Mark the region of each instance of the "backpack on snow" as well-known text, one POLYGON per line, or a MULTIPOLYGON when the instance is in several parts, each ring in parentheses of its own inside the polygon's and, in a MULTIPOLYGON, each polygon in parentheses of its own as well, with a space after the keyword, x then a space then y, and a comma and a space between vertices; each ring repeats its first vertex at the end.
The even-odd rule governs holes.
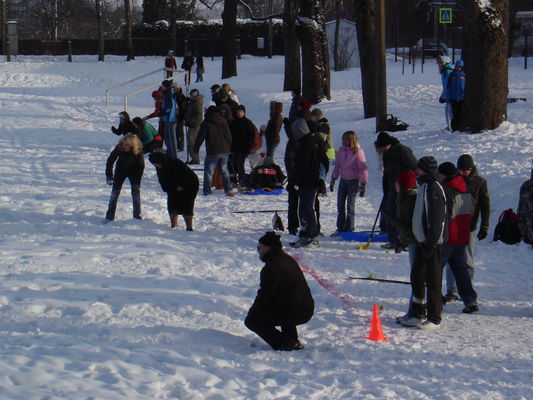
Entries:
POLYGON ((260 165, 254 168, 248 176, 248 185, 252 188, 258 188, 262 189, 265 188, 272 189, 279 188, 283 188, 284 182, 285 184, 286 177, 279 166, 275 164, 270 164, 268 165, 260 165))
POLYGON ((383 129, 383 130, 388 131, 403 131, 408 129, 409 125, 391 114, 387 114, 385 123, 383 129))
POLYGON ((521 233, 518 224, 518 219, 516 215, 511 208, 506 210, 501 213, 494 231, 493 241, 499 240, 507 244, 518 244, 521 240, 521 233))

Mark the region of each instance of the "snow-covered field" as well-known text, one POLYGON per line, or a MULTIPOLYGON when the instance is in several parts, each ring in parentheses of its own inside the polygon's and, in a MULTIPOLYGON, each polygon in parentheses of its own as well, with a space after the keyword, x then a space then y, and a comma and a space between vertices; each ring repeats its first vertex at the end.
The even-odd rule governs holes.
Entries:
MULTIPOLYGON (((286 208, 286 196, 238 196, 232 199, 219 194, 197 198, 194 233, 169 228, 165 196, 161 191, 152 166, 147 163, 141 191, 144 221, 132 220, 129 186, 125 184, 118 206, 116 221, 105 226, 102 222, 111 188, 105 185, 104 162, 118 138, 109 131, 122 107, 122 94, 160 79, 158 75, 112 93, 109 109, 105 109, 104 89, 161 67, 162 58, 142 57, 127 63, 123 57, 109 57, 101 64, 93 57, 76 57, 72 64, 59 57, 18 57, 11 63, 0 62, 0 147, 4 155, 0 168, 0 398, 12 400, 49 399, 392 399, 532 399, 533 305, 531 282, 533 251, 525 245, 511 246, 490 241, 500 211, 517 205, 519 185, 529 177, 533 152, 533 70, 521 70, 522 60, 510 60, 510 95, 529 99, 509 105, 509 120, 496 130, 478 135, 442 133, 444 112, 437 100, 441 82, 434 64, 426 64, 425 73, 401 74, 401 64, 388 61, 389 111, 412 126, 395 136, 411 147, 417 157, 433 154, 439 162, 456 160, 464 151, 473 155, 482 176, 488 179, 492 202, 491 230, 487 239, 478 243, 476 283, 481 312, 467 316, 458 302, 445 306, 442 331, 428 332, 399 327, 393 319, 405 312, 410 288, 406 285, 347 280, 348 274, 408 280, 407 254, 387 254, 376 244, 361 252, 353 244, 322 237, 319 250, 289 250, 303 266, 317 304, 314 318, 299 330, 305 349, 296 353, 275 352, 244 327, 243 320, 256 293, 261 265, 256 253, 256 239, 270 227, 272 214, 233 214, 238 210, 286 208), (381 318, 388 343, 367 341, 372 304, 384 305, 381 318)), ((374 120, 363 120, 359 70, 332 74, 333 100, 320 105, 333 125, 337 147, 344 130, 355 129, 369 160, 370 176, 366 198, 356 200, 357 228, 370 229, 381 197, 381 182, 373 152, 374 120)), ((267 122, 269 100, 283 101, 287 113, 291 95, 282 91, 283 58, 266 59, 244 56, 238 63, 239 76, 229 80, 256 125, 267 122)), ((336 205, 334 194, 322 199, 322 229, 327 235, 335 229, 336 205)), ((133 117, 149 114, 153 106, 148 90, 129 99, 129 110, 133 117)), ((212 83, 219 82, 221 60, 206 60, 205 82, 195 86, 205 95, 212 83)), ((282 166, 284 139, 275 157, 282 166)), ((293 238, 285 233, 285 244, 293 238)))

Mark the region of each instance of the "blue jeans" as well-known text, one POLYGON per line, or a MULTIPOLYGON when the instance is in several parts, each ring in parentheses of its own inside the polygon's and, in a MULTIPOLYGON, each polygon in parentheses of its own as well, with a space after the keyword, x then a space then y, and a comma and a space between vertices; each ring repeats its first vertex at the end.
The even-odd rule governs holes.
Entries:
POLYGON ((339 182, 337 197, 337 209, 338 213, 336 226, 338 231, 354 231, 355 205, 356 195, 358 191, 359 183, 359 179, 347 180, 341 178, 339 182))
MULTIPOLYGON (((397 195, 396 191, 389 191, 384 193, 382 204, 383 209, 392 215, 397 216, 397 205, 396 203, 397 195)), ((385 220, 385 231, 388 236, 389 243, 395 246, 400 244, 399 236, 397 228, 391 223, 385 220)))
MULTIPOLYGON (((466 256, 467 270, 471 280, 473 283, 474 275, 474 260, 473 255, 475 248, 476 232, 471 230, 470 237, 470 242, 468 246, 466 246, 466 256)), ((445 293, 456 294, 457 296, 457 290, 453 273, 449 265, 446 268, 446 280, 447 292, 445 293)))
POLYGON ((266 145, 266 157, 274 157, 274 155, 275 151, 279 144, 279 143, 274 144, 272 143, 267 142, 266 145))
POLYGON ((467 255, 466 246, 444 245, 442 253, 442 267, 448 264, 452 270, 457 286, 459 295, 466 307, 477 301, 477 294, 473 288, 471 279, 468 270, 467 255))
POLYGON ((300 225, 299 237, 303 239, 313 239, 317 236, 319 232, 317 219, 314 207, 318 191, 318 188, 300 188, 298 191, 299 195, 298 214, 300 225))
POLYGON ((211 189, 212 185, 212 180, 215 169, 219 164, 223 180, 223 184, 225 192, 228 193, 231 191, 230 178, 227 166, 229 157, 228 158, 228 154, 217 154, 213 155, 206 155, 204 163, 204 179, 203 194, 208 195, 212 193, 211 189))
POLYGON ((114 220, 118 200, 122 186, 126 178, 128 178, 130 182, 133 207, 133 217, 137 219, 141 219, 141 210, 140 187, 141 180, 140 177, 134 178, 125 174, 120 170, 116 170, 113 182, 112 190, 106 214, 106 219, 110 220, 114 220))
POLYGON ((166 151, 168 156, 174 159, 178 159, 178 142, 176 134, 176 123, 168 122, 163 122, 163 130, 164 140, 166 147, 166 151))

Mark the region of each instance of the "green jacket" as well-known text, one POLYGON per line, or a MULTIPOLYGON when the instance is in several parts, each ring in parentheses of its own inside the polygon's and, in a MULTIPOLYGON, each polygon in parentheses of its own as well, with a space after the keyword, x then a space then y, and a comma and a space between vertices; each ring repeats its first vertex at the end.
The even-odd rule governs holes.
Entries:
POLYGON ((141 138, 141 141, 143 145, 145 145, 153 141, 155 137, 159 135, 158 131, 150 124, 146 122, 145 121, 143 128, 143 134, 141 138))

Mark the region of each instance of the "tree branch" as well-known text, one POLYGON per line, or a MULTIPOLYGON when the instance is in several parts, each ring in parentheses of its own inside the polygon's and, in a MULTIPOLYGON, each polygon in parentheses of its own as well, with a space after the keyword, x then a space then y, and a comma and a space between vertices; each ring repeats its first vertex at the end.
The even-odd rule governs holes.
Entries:
POLYGON ((239 1, 240 5, 244 7, 248 12, 251 20, 258 21, 264 21, 269 20, 275 18, 282 18, 284 14, 283 13, 279 13, 262 17, 257 17, 253 15, 253 12, 250 6, 245 1, 241 0, 239 1))

